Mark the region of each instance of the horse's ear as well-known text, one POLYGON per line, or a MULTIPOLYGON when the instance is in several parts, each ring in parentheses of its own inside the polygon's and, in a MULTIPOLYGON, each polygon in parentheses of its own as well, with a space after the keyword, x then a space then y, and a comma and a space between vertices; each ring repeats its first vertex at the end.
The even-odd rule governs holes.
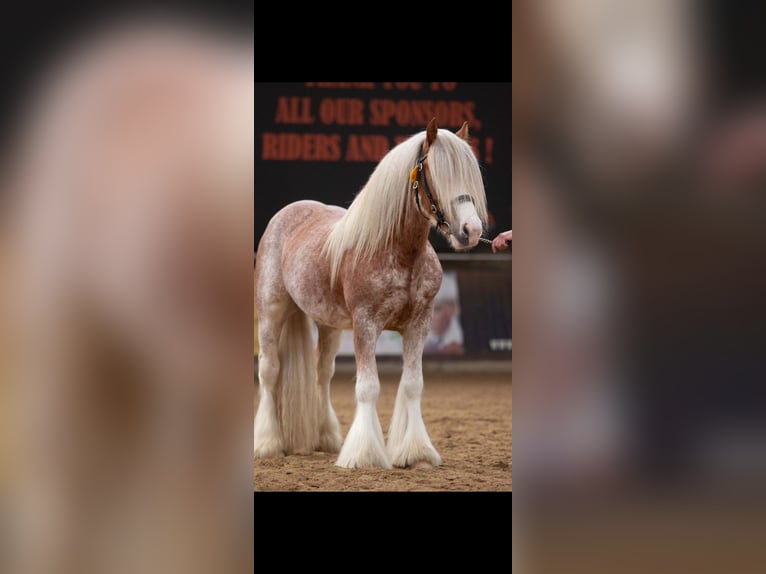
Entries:
POLYGON ((427 127, 426 134, 426 142, 425 151, 432 145, 435 140, 437 136, 437 132, 438 128, 435 116, 429 123, 427 127))
POLYGON ((469 140, 469 134, 468 123, 469 122, 465 121, 462 126, 456 133, 457 136, 467 141, 469 140))

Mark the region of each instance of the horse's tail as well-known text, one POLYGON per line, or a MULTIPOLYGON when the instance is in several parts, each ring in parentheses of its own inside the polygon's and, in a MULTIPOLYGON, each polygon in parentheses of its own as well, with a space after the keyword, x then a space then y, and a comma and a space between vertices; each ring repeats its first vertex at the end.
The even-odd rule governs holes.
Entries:
POLYGON ((317 368, 316 353, 312 335, 312 323, 304 312, 299 309, 286 320, 281 332, 278 348, 280 367, 277 383, 277 409, 281 422, 285 453, 311 454, 319 445, 319 422, 320 398, 317 380, 317 368))

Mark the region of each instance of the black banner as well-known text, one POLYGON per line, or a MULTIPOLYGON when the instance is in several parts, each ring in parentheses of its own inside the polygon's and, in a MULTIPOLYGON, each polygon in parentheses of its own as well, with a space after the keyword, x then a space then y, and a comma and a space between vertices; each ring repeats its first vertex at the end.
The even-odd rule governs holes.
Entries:
MULTIPOLYGON (((286 204, 303 199, 312 199, 326 203, 347 207, 364 184, 382 156, 399 142, 424 129, 431 118, 436 117, 439 127, 456 131, 464 121, 468 122, 472 145, 482 168, 490 215, 487 237, 511 228, 511 113, 511 83, 467 83, 445 82, 401 83, 386 82, 336 83, 308 82, 304 83, 255 83, 255 249, 271 217, 286 204)), ((432 242, 437 250, 449 251, 448 243, 432 233, 432 242)), ((479 246, 474 251, 488 251, 487 246, 479 246)))

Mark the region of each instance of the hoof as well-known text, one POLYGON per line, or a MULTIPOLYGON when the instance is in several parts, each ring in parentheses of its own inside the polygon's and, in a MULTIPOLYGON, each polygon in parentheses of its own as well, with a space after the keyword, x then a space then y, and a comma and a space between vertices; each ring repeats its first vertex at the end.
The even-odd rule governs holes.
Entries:
POLYGON ((340 467, 352 469, 355 468, 382 468, 391 469, 392 467, 384 447, 373 436, 362 441, 360 436, 349 433, 338 458, 335 464, 340 467))
POLYGON ((432 446, 424 443, 412 443, 408 445, 401 445, 396 448, 389 444, 389 453, 393 466, 403 468, 426 468, 416 466, 424 464, 430 467, 440 466, 442 462, 440 456, 432 446))
POLYGON ((342 439, 340 435, 331 433, 326 433, 321 436, 319 445, 318 450, 329 453, 339 453, 341 449, 342 443, 342 439))
POLYGON ((258 459, 278 457, 284 456, 284 450, 281 441, 274 440, 256 441, 254 448, 254 458, 258 459))
POLYGON ((391 469, 392 467, 386 456, 384 450, 373 448, 355 453, 346 453, 342 452, 335 464, 340 467, 349 469, 362 468, 380 468, 391 469))

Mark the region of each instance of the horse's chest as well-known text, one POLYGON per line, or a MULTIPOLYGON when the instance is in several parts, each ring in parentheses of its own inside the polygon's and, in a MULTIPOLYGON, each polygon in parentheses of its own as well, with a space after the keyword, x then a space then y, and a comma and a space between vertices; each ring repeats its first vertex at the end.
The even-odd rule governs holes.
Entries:
POLYGON ((377 277, 368 284, 370 294, 375 293, 379 304, 379 313, 385 324, 385 328, 392 329, 403 329, 410 325, 414 320, 418 320, 427 313, 440 285, 441 273, 424 273, 421 269, 413 271, 390 271, 377 277))

